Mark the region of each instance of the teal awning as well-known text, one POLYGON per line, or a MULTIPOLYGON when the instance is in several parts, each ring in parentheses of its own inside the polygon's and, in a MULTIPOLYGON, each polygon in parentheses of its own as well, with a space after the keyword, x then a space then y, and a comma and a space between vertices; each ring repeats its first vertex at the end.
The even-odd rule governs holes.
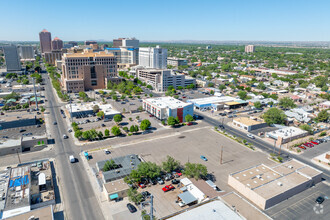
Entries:
POLYGON ((110 199, 112 200, 118 198, 119 197, 117 193, 115 194, 110 195, 110 199))

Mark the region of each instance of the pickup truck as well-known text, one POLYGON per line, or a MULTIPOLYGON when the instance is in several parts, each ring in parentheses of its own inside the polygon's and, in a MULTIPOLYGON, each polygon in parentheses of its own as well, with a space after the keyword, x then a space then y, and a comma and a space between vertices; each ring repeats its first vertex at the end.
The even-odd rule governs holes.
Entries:
POLYGON ((171 183, 170 185, 167 185, 161 189, 165 192, 166 192, 171 190, 175 188, 174 187, 171 183))

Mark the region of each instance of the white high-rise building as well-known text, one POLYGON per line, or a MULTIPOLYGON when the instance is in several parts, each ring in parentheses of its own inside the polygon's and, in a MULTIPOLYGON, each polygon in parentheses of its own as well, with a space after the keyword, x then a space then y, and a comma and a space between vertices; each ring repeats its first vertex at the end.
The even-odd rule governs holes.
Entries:
POLYGON ((246 45, 245 48, 245 52, 247 53, 251 53, 255 52, 255 46, 253 45, 246 45))
POLYGON ((167 67, 167 49, 158 47, 157 45, 155 48, 150 47, 144 48, 140 48, 139 51, 139 65, 142 66, 150 68, 162 69, 166 69, 167 67))
POLYGON ((16 45, 6 45, 4 46, 3 46, 5 58, 7 72, 10 71, 20 71, 21 69, 20 56, 19 58, 18 50, 16 45))
POLYGON ((33 46, 19 46, 19 55, 22 60, 33 60, 35 59, 35 55, 34 48, 33 46))

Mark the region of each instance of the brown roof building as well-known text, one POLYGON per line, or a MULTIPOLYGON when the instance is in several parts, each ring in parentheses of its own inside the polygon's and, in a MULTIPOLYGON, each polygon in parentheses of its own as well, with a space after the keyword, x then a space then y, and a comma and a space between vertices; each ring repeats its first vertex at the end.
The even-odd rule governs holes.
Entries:
POLYGON ((63 47, 63 41, 57 37, 55 37, 52 41, 52 50, 61 50, 63 47))
POLYGON ((51 52, 52 49, 51 44, 51 33, 49 32, 45 29, 43 29, 39 34, 40 43, 41 53, 50 52, 51 52))

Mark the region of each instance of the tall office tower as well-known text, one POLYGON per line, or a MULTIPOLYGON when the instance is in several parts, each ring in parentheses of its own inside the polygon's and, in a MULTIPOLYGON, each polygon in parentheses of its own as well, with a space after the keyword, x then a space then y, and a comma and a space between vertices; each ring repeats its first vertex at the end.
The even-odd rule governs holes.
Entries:
POLYGON ((45 29, 43 30, 39 33, 40 44, 41 52, 42 53, 47 52, 51 52, 52 49, 51 44, 51 33, 49 32, 45 29))
POLYGON ((162 69, 166 69, 167 67, 167 49, 157 46, 154 48, 150 47, 144 48, 140 48, 139 51, 139 65, 150 68, 162 69))
POLYGON ((120 80, 117 76, 117 63, 116 59, 113 54, 108 54, 103 51, 96 53, 91 52, 91 50, 86 50, 82 53, 67 53, 63 54, 62 59, 62 83, 63 89, 69 92, 78 92, 86 90, 101 89, 105 89, 107 84, 109 80, 116 83, 120 80))
POLYGON ((5 45, 3 47, 5 58, 7 72, 12 71, 19 71, 21 70, 21 66, 20 59, 17 47, 16 45, 5 45))
POLYGON ((88 46, 91 44, 97 44, 97 42, 95 41, 85 41, 85 45, 88 46))
POLYGON ((78 46, 78 43, 75 41, 69 41, 68 44, 71 44, 73 46, 78 46))
POLYGON ((34 48, 33 46, 24 46, 22 45, 18 47, 18 51, 19 53, 20 59, 25 60, 31 60, 35 59, 35 55, 34 48))
POLYGON ((255 52, 255 46, 253 45, 246 45, 245 48, 245 52, 247 53, 251 53, 255 52))
POLYGON ((57 37, 55 37, 52 41, 52 50, 61 50, 63 47, 63 41, 61 40, 57 37))
POLYGON ((135 38, 117 38, 119 39, 114 39, 113 42, 113 48, 126 47, 139 48, 139 40, 135 38))

